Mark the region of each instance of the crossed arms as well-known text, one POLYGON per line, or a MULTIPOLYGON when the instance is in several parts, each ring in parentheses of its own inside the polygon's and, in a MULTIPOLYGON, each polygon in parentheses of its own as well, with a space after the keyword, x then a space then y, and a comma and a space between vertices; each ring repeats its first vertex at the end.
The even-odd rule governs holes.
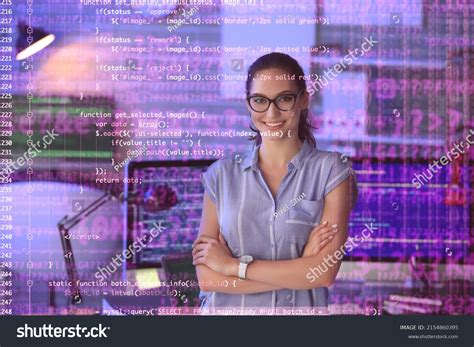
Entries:
POLYGON ((213 291, 231 294, 245 294, 265 292, 285 288, 299 290, 306 290, 321 287, 327 287, 333 284, 341 264, 341 260, 336 260, 335 264, 313 281, 309 281, 307 277, 308 269, 323 264, 325 257, 333 255, 347 240, 347 229, 352 200, 351 198, 354 181, 350 177, 330 191, 325 198, 321 221, 325 221, 312 230, 304 249, 302 257, 289 260, 254 260, 248 267, 246 280, 238 279, 238 271, 239 261, 232 254, 219 231, 218 219, 215 205, 207 194, 204 195, 203 210, 198 238, 193 245, 193 264, 195 265, 200 287, 202 291, 213 291), (224 287, 221 283, 230 283, 224 287))

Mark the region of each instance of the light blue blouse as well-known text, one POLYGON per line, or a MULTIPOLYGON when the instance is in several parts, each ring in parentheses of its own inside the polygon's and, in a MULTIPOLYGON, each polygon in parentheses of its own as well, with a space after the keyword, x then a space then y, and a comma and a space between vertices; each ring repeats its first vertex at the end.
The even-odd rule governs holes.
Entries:
MULTIPOLYGON (((234 256, 251 255, 256 259, 267 260, 284 260, 300 257, 310 232, 321 220, 325 196, 333 189, 351 175, 355 178, 355 174, 348 162, 340 153, 317 150, 305 142, 301 148, 288 165, 288 171, 284 178, 274 199, 259 169, 258 162, 258 145, 244 155, 237 155, 232 158, 225 158, 214 162, 202 176, 202 184, 216 206, 220 230, 234 256)), ((240 308, 253 307, 328 307, 328 289, 324 287, 309 290, 297 290, 285 289, 253 294, 229 294, 217 292, 201 292, 202 308, 236 307, 240 308)), ((354 205, 358 192, 356 187, 353 192, 354 205)))

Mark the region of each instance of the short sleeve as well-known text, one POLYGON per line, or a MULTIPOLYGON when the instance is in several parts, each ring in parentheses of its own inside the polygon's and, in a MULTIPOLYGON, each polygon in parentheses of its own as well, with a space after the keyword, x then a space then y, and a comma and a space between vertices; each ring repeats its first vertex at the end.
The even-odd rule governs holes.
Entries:
POLYGON ((206 192, 207 192, 214 204, 217 204, 218 188, 218 179, 219 161, 216 161, 208 167, 208 169, 202 174, 201 181, 203 185, 206 192))
POLYGON ((330 156, 327 161, 327 165, 325 170, 328 170, 326 182, 324 188, 323 197, 327 196, 332 190, 349 177, 352 177, 353 182, 352 189, 352 196, 353 202, 352 206, 355 206, 358 196, 357 180, 356 175, 350 164, 349 160, 345 156, 338 152, 330 153, 330 156))

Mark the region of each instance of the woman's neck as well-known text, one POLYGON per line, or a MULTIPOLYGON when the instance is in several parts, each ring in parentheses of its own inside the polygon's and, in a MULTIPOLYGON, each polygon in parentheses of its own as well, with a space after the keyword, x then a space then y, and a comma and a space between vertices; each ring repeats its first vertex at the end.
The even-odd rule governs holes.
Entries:
POLYGON ((293 140, 289 138, 283 141, 279 141, 263 140, 259 150, 259 163, 267 167, 276 168, 286 168, 291 159, 298 153, 303 144, 300 139, 296 136, 293 140))

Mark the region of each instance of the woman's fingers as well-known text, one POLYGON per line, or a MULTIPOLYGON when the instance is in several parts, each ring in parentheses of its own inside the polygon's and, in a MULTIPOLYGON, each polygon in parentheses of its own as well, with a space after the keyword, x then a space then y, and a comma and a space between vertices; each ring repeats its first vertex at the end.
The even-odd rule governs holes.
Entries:
POLYGON ((311 231, 309 239, 310 238, 311 238, 318 234, 319 232, 325 228, 327 228, 328 221, 324 221, 318 225, 311 231))
POLYGON ((320 229, 327 226, 328 222, 329 221, 325 221, 321 223, 314 228, 312 232, 316 232, 320 229))
POLYGON ((312 250, 313 254, 314 255, 318 254, 333 238, 333 236, 330 236, 313 246, 312 250))
POLYGON ((216 242, 216 240, 217 239, 202 235, 196 239, 192 245, 192 247, 195 247, 197 244, 202 243, 209 243, 216 242))
POLYGON ((327 238, 335 235, 338 231, 337 227, 336 229, 331 229, 327 231, 321 233, 317 235, 315 235, 314 239, 313 237, 313 241, 317 242, 321 242, 323 240, 327 239, 327 238))
POLYGON ((194 258, 193 261, 193 265, 206 265, 205 260, 205 258, 204 257, 200 257, 198 258, 194 258))
POLYGON ((193 255, 193 265, 200 264, 204 264, 205 254, 205 252, 206 251, 202 250, 194 254, 193 255))
POLYGON ((333 235, 326 235, 324 239, 315 239, 311 242, 309 242, 305 245, 303 253, 303 256, 310 256, 318 254, 333 238, 333 235))
POLYGON ((320 226, 322 227, 316 229, 310 237, 305 247, 310 251, 311 255, 315 255, 319 253, 334 237, 334 236, 338 231, 337 225, 333 225, 329 227, 320 226))
POLYGON ((194 259, 202 257, 205 255, 205 250, 201 250, 201 251, 195 253, 193 256, 194 259))
POLYGON ((205 243, 200 243, 193 247, 192 254, 193 256, 197 253, 207 248, 207 244, 205 243))
POLYGON ((322 223, 311 231, 310 237, 308 239, 309 242, 312 242, 314 239, 315 238, 323 234, 325 234, 329 232, 337 232, 338 228, 338 225, 336 224, 329 226, 327 226, 327 222, 328 224, 327 220, 326 222, 322 223))
POLYGON ((337 231, 337 229, 335 230, 330 230, 326 232, 319 234, 321 235, 316 235, 311 242, 312 243, 316 244, 328 239, 332 239, 337 231))

